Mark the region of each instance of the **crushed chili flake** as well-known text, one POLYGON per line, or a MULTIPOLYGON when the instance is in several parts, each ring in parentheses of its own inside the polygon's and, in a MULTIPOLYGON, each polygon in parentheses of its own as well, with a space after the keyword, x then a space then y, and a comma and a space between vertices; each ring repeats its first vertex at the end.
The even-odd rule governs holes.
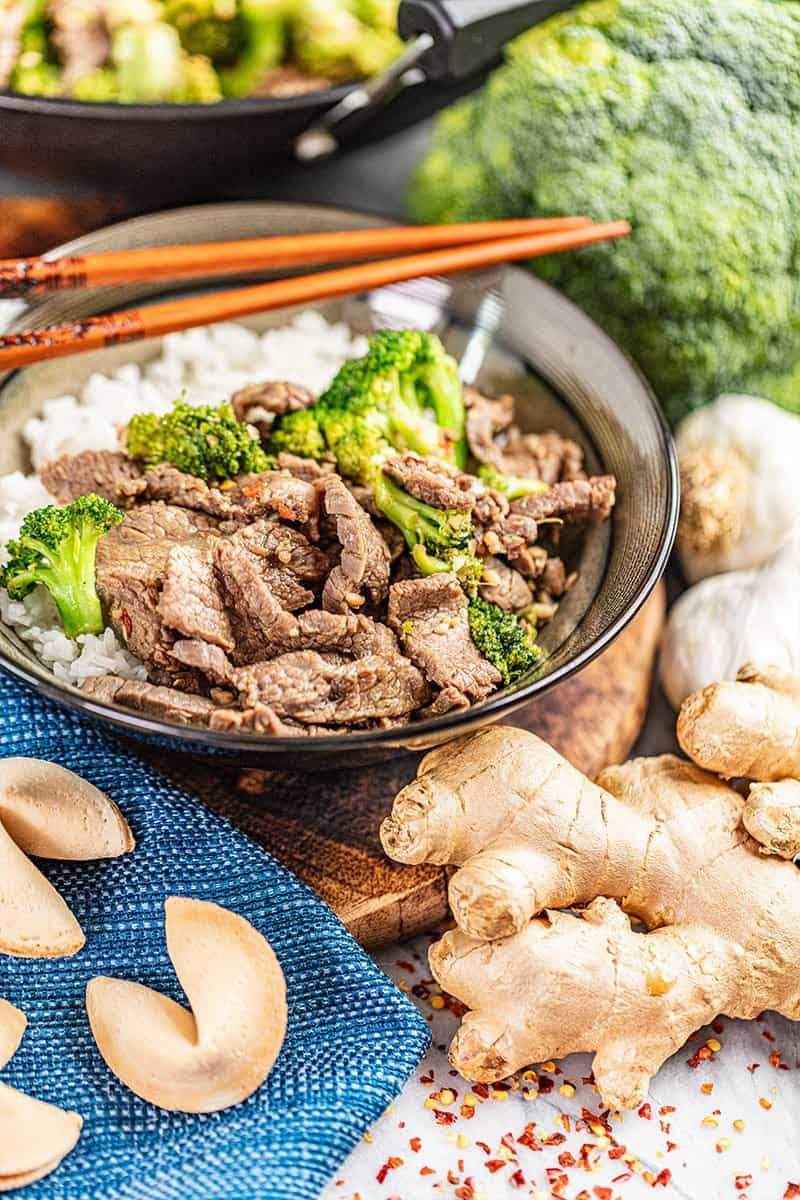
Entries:
POLYGON ((539 1094, 544 1095, 551 1093, 554 1087, 554 1081, 549 1078, 539 1076, 539 1094))
POLYGON ((484 1100, 488 1099, 489 1095, 489 1090, 488 1085, 481 1083, 474 1083, 472 1086, 472 1092, 481 1099, 484 1100))
POLYGON ((434 1109, 433 1112, 435 1120, 438 1125, 447 1126, 454 1124, 457 1119, 457 1114, 440 1109, 434 1109))
POLYGON ((631 1171, 627 1171, 629 1172, 624 1172, 617 1176, 612 1179, 612 1183, 618 1183, 627 1182, 634 1177, 631 1171))
POLYGON ((776 1040, 774 1035, 768 1030, 762 1030, 762 1036, 773 1044, 776 1040))
POLYGON ((419 1172, 420 1176, 427 1176, 432 1175, 436 1173, 434 1169, 428 1166, 423 1166, 419 1172))
POLYGON ((797 1197, 800 1197, 800 1184, 789 1182, 783 1196, 783 1200, 796 1200, 797 1197))
POLYGON ((506 1160, 502 1159, 489 1159, 483 1165, 493 1174, 502 1169, 506 1166, 506 1160))
POLYGON ((552 1134, 542 1136, 541 1140, 544 1145, 551 1146, 562 1145, 566 1140, 565 1134, 556 1132, 552 1134))
POLYGON ((646 1102, 638 1109, 638 1116, 643 1119, 650 1120, 652 1117, 652 1112, 651 1105, 646 1102))
POLYGON ((519 1188, 524 1187, 526 1183, 525 1177, 521 1169, 517 1169, 510 1177, 511 1184, 519 1188))
POLYGON ((420 1136, 416 1136, 409 1139, 409 1145, 411 1150, 416 1153, 420 1151, 422 1143, 420 1136))
POLYGON ((377 1173, 376 1179, 379 1184, 383 1184, 387 1177, 389 1171, 403 1165, 404 1159, 392 1156, 383 1164, 377 1173))
POLYGON ((772 1102, 765 1097, 760 1097, 759 1102, 760 1106, 766 1110, 772 1109, 772 1102))
POLYGON ((676 1111, 676 1107, 671 1105, 664 1105, 659 1108, 659 1116, 663 1116, 668 1115, 676 1111))
POLYGON ((736 1175, 734 1182, 735 1187, 738 1191, 742 1191, 752 1185, 753 1179, 753 1174, 747 1174, 745 1175, 736 1175))
POLYGON ((577 1161, 574 1156, 570 1151, 563 1151, 558 1156, 558 1162, 560 1166, 564 1168, 573 1167, 577 1165, 577 1161))
POLYGON ((770 1053, 768 1061, 772 1067, 777 1069, 780 1065, 781 1053, 780 1051, 774 1051, 770 1053))
POLYGON ((672 1174, 669 1168, 663 1168, 655 1178, 653 1186, 662 1186, 666 1188, 672 1180, 672 1174))
POLYGON ((598 1200, 612 1200, 613 1196, 612 1188, 597 1185, 593 1187, 593 1192, 597 1199, 598 1200))
POLYGON ((760 1067, 760 1063, 753 1063, 749 1065, 748 1064, 747 1069, 750 1073, 754 1073, 760 1067))
POLYGON ((487 1155, 491 1155, 491 1149, 487 1143, 480 1141, 476 1141, 475 1144, 477 1146, 487 1155))

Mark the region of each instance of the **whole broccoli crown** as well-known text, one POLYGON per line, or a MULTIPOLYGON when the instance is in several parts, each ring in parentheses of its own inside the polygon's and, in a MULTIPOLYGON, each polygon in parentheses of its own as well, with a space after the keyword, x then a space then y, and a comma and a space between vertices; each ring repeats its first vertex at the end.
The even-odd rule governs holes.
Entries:
POLYGON ((548 485, 540 479, 505 474, 495 467, 488 464, 480 464, 477 472, 480 479, 489 487, 504 494, 510 499, 517 499, 525 495, 542 493, 548 490, 548 485))
POLYGON ((192 406, 179 400, 170 412, 161 417, 150 414, 141 414, 133 417, 128 427, 126 438, 127 451, 131 456, 149 464, 170 463, 185 473, 207 480, 226 480, 245 473, 270 470, 274 462, 265 452, 253 430, 248 425, 238 422, 231 406, 226 403, 218 407, 192 406))
POLYGON ((531 636, 512 613, 505 612, 495 604, 476 596, 469 599, 468 616, 471 635, 474 642, 484 656, 499 672, 505 685, 509 685, 529 670, 540 664, 543 658, 543 652, 534 642, 531 636))
POLYGON ((800 5, 792 0, 591 0, 534 28, 511 47, 509 63, 498 71, 482 94, 456 106, 439 118, 431 150, 416 175, 411 194, 413 214, 422 221, 452 221, 578 212, 599 220, 626 217, 634 227, 632 238, 538 261, 532 267, 584 307, 636 358, 669 410, 678 413, 725 390, 750 390, 754 379, 765 379, 772 395, 800 360, 800 292, 795 285, 800 249, 800 5))

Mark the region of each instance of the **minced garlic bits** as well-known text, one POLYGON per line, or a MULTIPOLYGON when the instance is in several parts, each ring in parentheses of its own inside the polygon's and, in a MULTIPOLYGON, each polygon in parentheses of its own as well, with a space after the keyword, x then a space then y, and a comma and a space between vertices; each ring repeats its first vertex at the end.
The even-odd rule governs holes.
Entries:
MULTIPOLYGON (((82 1127, 82 1119, 78 1114, 57 1108, 0 1083, 0 1192, 10 1191, 30 1184, 52 1172, 77 1143, 82 1127)), ((25 1015, 11 1005, 0 999, 0 1069, 8 1062, 18 1048, 26 1027, 25 1015)))
POLYGON ((199 1113, 218 1111, 243 1101, 257 1089, 271 1070, 286 1035, 287 1015, 285 980, 279 963, 267 940, 242 917, 209 902, 173 897, 166 901, 166 936, 168 953, 191 1006, 190 1012, 169 998, 138 983, 104 977, 92 979, 87 988, 87 1007, 91 1027, 101 1055, 112 1072, 139 1097, 166 1110, 199 1113))
POLYGON ((59 957, 71 955, 82 949, 85 940, 81 928, 66 903, 28 856, 71 861, 84 861, 116 857, 135 848, 133 834, 115 804, 98 789, 69 770, 51 762, 27 758, 10 758, 0 761, 0 953, 24 957, 59 957))

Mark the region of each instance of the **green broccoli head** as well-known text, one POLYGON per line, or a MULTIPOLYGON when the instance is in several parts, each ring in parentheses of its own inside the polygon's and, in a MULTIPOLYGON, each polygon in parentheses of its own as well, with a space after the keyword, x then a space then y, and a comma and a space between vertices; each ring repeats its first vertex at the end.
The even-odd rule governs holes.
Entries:
POLYGON ((538 494, 548 491, 548 486, 543 480, 531 477, 523 477, 505 474, 493 466, 486 464, 480 464, 477 472, 480 479, 489 487, 505 495, 512 500, 531 494, 538 494))
POLYGON ((257 435, 250 426, 238 422, 231 406, 226 403, 218 407, 195 406, 179 401, 166 415, 138 414, 132 418, 126 433, 126 449, 131 456, 148 464, 170 463, 185 473, 210 481, 226 480, 241 474, 270 470, 275 462, 263 449, 257 435))
POLYGON ((243 30, 236 0, 166 0, 164 7, 164 18, 177 29, 183 48, 191 55, 201 55, 211 60, 215 65, 228 64, 235 60, 243 43, 243 30))
POLYGON ((476 645, 484 656, 499 672, 505 685, 511 684, 526 672, 540 665, 544 658, 543 651, 534 641, 531 632, 511 613, 506 612, 495 604, 476 596, 469 599, 468 614, 471 636, 476 645))
MULTIPOLYGON (((413 214, 422 221, 448 221, 577 212, 599 219, 627 218, 635 230, 632 238, 538 261, 532 267, 588 310, 637 360, 673 417, 725 390, 752 390, 758 383, 784 404, 787 390, 781 384, 800 361, 800 295, 795 283, 800 241, 800 3, 747 0, 592 0, 535 28, 511 46, 509 63, 498 71, 482 94, 456 106, 439 120, 430 152, 416 175, 411 194, 413 214)), ((800 393, 788 396, 789 406, 800 410, 800 393)))
POLYGON ((75 81, 70 90, 70 95, 78 100, 97 103, 116 102, 119 98, 119 85, 116 73, 112 68, 97 68, 75 81))
POLYGON ((367 413, 375 427, 381 427, 387 443, 396 449, 453 458, 462 468, 466 462, 467 452, 464 432, 465 416, 462 391, 456 363, 435 335, 412 330, 385 330, 370 337, 367 353, 361 358, 348 360, 339 371, 330 386, 321 396, 316 409, 321 427, 330 444, 336 437, 342 414, 367 413))
POLYGON ((402 51, 402 44, 396 32, 396 26, 386 24, 385 19, 388 7, 374 0, 370 3, 365 0, 299 0, 293 27, 294 57, 299 67, 310 74, 334 80, 350 80, 377 74, 389 66, 402 51))
POLYGON ((316 407, 301 409, 276 417, 270 429, 270 448, 276 454, 283 452, 305 458, 321 460, 327 452, 327 445, 316 415, 316 407))
POLYGON ((232 98, 249 95, 261 84, 269 73, 285 59, 288 40, 288 24, 287 17, 292 7, 290 0, 239 0, 240 48, 235 60, 229 64, 221 67, 220 76, 224 95, 232 98))
POLYGON ((74 638, 81 634, 101 632, 104 626, 102 611, 95 584, 95 554, 98 541, 110 529, 123 520, 123 514, 113 504, 93 494, 78 498, 66 507, 51 505, 27 514, 17 539, 9 541, 6 547, 8 561, 0 571, 0 583, 14 600, 22 600, 35 586, 42 585, 50 592, 58 608, 66 635, 74 638))

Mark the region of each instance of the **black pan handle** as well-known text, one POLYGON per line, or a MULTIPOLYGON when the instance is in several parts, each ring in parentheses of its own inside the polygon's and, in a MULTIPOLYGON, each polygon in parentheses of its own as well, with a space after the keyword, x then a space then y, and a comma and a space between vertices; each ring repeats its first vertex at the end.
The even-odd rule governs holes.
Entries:
POLYGON ((405 41, 426 33, 433 38, 434 44, 420 62, 428 79, 445 82, 460 79, 484 67, 494 59, 504 44, 525 30, 555 14, 573 6, 577 0, 426 0, 401 0, 398 18, 399 34, 405 41))

